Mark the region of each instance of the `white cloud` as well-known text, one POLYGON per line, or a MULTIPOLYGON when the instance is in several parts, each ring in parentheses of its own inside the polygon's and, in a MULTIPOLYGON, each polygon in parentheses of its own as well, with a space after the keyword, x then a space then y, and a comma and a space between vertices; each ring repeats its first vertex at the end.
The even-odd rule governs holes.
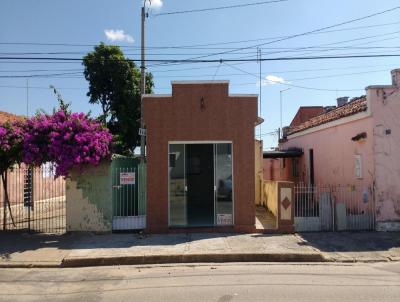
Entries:
POLYGON ((131 35, 127 34, 125 34, 124 30, 120 30, 106 29, 104 32, 108 40, 112 41, 113 42, 121 42, 125 41, 129 43, 134 43, 134 39, 131 35))
POLYGON ((151 8, 156 9, 160 9, 163 5, 163 0, 150 0, 151 4, 150 5, 151 8))
POLYGON ((284 78, 277 76, 271 75, 267 75, 263 81, 262 79, 262 85, 267 85, 282 84, 289 83, 284 78))

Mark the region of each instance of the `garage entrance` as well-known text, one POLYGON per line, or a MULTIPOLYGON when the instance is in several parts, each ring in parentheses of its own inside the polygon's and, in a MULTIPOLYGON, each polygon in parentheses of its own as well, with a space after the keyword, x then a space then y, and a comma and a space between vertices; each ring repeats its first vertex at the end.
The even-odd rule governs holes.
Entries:
POLYGON ((170 227, 210 227, 218 225, 233 225, 233 199, 232 160, 232 143, 215 143, 211 142, 169 143, 169 223, 170 227))

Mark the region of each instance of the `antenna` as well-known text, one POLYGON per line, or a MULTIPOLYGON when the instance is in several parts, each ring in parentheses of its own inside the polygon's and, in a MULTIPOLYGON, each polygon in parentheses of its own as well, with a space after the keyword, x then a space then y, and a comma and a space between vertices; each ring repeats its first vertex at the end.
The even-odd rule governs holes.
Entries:
POLYGON ((28 119, 29 116, 29 78, 26 78, 26 115, 28 119))

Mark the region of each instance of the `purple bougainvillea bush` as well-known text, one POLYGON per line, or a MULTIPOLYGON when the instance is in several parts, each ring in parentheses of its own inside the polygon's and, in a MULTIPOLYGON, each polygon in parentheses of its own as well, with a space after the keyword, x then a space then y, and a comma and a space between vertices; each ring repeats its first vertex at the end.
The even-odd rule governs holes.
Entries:
POLYGON ((0 172, 1 174, 13 165, 21 162, 22 158, 23 135, 24 131, 25 125, 24 121, 17 121, 13 122, 9 122, 0 124, 0 172))
POLYGON ((25 132, 23 146, 23 161, 28 164, 37 165, 47 162, 52 162, 55 167, 55 172, 56 176, 67 176, 73 167, 82 169, 85 165, 98 165, 102 159, 110 159, 111 153, 111 148, 112 136, 107 129, 95 120, 90 118, 83 113, 70 113, 65 110, 61 109, 51 115, 45 114, 39 114, 27 121, 27 131, 25 132))

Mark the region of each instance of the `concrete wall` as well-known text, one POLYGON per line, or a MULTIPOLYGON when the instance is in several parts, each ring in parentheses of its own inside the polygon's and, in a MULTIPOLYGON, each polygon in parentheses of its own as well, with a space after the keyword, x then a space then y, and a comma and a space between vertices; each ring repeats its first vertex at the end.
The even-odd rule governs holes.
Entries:
POLYGON ((168 141, 232 141, 233 149, 234 205, 234 220, 235 224, 233 230, 238 231, 253 231, 255 227, 255 172, 254 129, 257 116, 257 96, 229 96, 228 89, 228 82, 198 83, 172 83, 172 96, 144 96, 144 117, 147 130, 147 206, 148 228, 150 232, 168 232, 168 141))
MULTIPOLYGON (((315 183, 324 185, 328 184, 333 185, 352 185, 367 190, 371 189, 373 182, 374 169, 373 156, 373 120, 369 113, 362 112, 357 114, 361 119, 346 122, 345 117, 340 125, 330 126, 329 123, 325 125, 318 130, 310 133, 304 130, 305 135, 301 133, 295 134, 288 137, 288 141, 281 144, 281 149, 287 149, 294 147, 303 149, 304 153, 299 162, 299 177, 295 181, 309 183, 310 172, 309 165, 309 150, 313 148, 314 156, 314 173, 315 183), (361 155, 362 159, 362 178, 357 178, 355 172, 355 155, 361 155), (359 141, 352 141, 351 138, 362 132, 367 132, 367 138, 359 141)), ((287 163, 286 173, 290 173, 291 166, 291 159, 286 159, 287 163)), ((285 180, 294 180, 289 177, 285 180)))
POLYGON ((264 180, 271 181, 288 181, 297 182, 303 178, 297 177, 292 177, 292 158, 278 159, 280 158, 264 158, 263 161, 263 174, 264 180))
POLYGON ((265 206, 273 213, 275 217, 278 217, 278 182, 274 181, 265 181, 263 187, 265 199, 265 206))
POLYGON ((390 87, 373 87, 367 89, 367 96, 370 101, 373 113, 374 121, 373 127, 374 147, 375 174, 376 196, 376 210, 377 228, 381 230, 400 230, 400 91, 399 87, 394 86, 390 87))
POLYGON ((277 231, 281 233, 290 233, 294 232, 294 206, 293 208, 294 200, 294 183, 285 181, 265 181, 263 185, 267 208, 277 217, 277 231))
POLYGON ((263 160, 263 150, 262 141, 256 140, 255 141, 255 204, 261 204, 263 197, 262 187, 263 181, 263 166, 262 168, 263 160))
POLYGON ((71 177, 67 179, 66 188, 66 217, 67 231, 83 231, 110 232, 112 229, 112 196, 111 173, 111 162, 102 162, 98 167, 89 166, 81 172, 76 170, 71 173, 71 177))

